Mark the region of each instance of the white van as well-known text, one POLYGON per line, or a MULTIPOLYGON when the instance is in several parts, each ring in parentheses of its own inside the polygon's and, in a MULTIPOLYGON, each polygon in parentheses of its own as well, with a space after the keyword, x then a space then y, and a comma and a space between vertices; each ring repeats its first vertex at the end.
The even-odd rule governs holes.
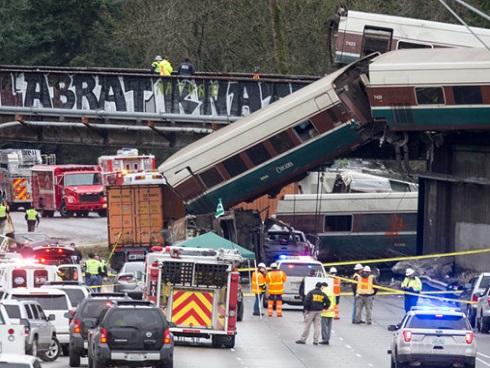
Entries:
POLYGON ((64 316, 69 310, 74 308, 65 292, 58 289, 42 288, 33 288, 29 289, 13 289, 5 291, 2 299, 9 300, 31 300, 39 303, 47 316, 52 314, 56 317, 52 322, 56 329, 56 335, 63 351, 67 351, 69 343, 69 324, 68 319, 64 316))
POLYGON ((25 326, 20 323, 16 323, 9 318, 6 310, 4 306, 0 304, 0 341, 1 353, 14 354, 25 354, 25 326))
POLYGON ((284 286, 283 303, 295 305, 300 305, 303 303, 303 299, 299 292, 300 286, 304 278, 312 275, 323 278, 328 276, 322 264, 318 261, 311 257, 305 256, 292 256, 290 257, 283 257, 276 262, 281 270, 285 272, 287 276, 287 280, 284 286))

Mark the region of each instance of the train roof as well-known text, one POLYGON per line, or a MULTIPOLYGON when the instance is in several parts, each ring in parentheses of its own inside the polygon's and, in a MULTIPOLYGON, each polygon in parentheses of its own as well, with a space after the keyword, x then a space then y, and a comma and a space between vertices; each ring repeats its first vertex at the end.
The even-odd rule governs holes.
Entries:
POLYGON ((319 195, 315 194, 308 194, 286 195, 278 204, 277 215, 308 214, 320 213, 325 214, 374 213, 388 213, 417 212, 418 196, 418 192, 391 192, 387 193, 332 193, 319 195))
MULTIPOLYGON (((188 161, 191 160, 194 164, 197 156, 208 151, 209 165, 222 158, 231 155, 257 143, 257 139, 246 135, 256 128, 260 129, 260 141, 273 135, 277 132, 285 129, 284 122, 284 118, 290 111, 293 108, 304 103, 307 98, 311 100, 316 96, 326 94, 331 97, 325 84, 331 84, 337 77, 343 73, 347 66, 332 73, 269 105, 196 141, 183 148, 171 156, 159 166, 158 170, 165 174, 163 175, 174 174, 173 169, 178 169, 185 162, 185 166, 189 166, 188 161), (275 124, 270 124, 266 126, 271 120, 275 120, 275 124), (217 154, 212 154, 214 150, 217 154), (219 147, 220 152, 216 151, 219 147)), ((334 97, 338 100, 337 96, 334 97)))
POLYGON ((397 84, 397 85, 428 84, 435 83, 439 84, 472 83, 484 84, 490 82, 490 53, 487 49, 469 48, 440 48, 436 49, 406 49, 389 52, 376 57, 369 66, 369 75, 370 85, 397 84))

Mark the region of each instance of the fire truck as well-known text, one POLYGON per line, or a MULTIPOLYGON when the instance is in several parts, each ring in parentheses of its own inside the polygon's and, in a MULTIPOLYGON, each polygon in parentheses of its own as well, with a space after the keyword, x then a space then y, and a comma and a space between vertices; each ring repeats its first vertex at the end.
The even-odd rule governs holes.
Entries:
POLYGON ((127 174, 136 173, 154 172, 157 176, 156 167, 156 160, 154 155, 140 155, 138 149, 124 148, 117 151, 116 155, 112 155, 100 156, 98 159, 98 164, 102 170, 103 186, 112 185, 118 185, 125 184, 124 178, 127 174))
POLYGON ((8 202, 10 209, 15 210, 21 207, 25 207, 30 204, 32 200, 31 181, 31 167, 42 162, 41 154, 39 150, 31 149, 5 149, 0 151, 0 185, 4 199, 8 202))
POLYGON ((36 210, 40 211, 43 217, 52 217, 55 211, 59 211, 62 217, 71 217, 74 213, 78 216, 88 216, 89 212, 96 212, 102 217, 106 216, 106 200, 101 178, 100 167, 91 165, 37 165, 32 168, 32 181, 33 205, 36 210))
POLYGON ((237 316, 239 276, 236 266, 244 260, 237 250, 173 247, 154 247, 154 251, 148 254, 146 258, 147 275, 145 289, 145 298, 154 302, 162 308, 167 318, 171 323, 171 332, 178 338, 211 338, 213 347, 234 348, 237 329, 237 316))

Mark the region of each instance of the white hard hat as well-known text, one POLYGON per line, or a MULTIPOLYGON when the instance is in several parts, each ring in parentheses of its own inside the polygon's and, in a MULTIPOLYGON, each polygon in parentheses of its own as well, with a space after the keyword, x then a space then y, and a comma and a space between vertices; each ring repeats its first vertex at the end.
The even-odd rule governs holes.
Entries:
POLYGON ((414 275, 415 274, 415 270, 414 270, 411 268, 407 268, 405 274, 405 275, 409 277, 410 276, 414 275))
POLYGON ((359 263, 355 265, 354 268, 355 271, 362 270, 363 268, 362 264, 359 264, 359 263))
POLYGON ((258 266, 258 268, 266 268, 266 265, 263 263, 259 263, 258 266))
POLYGON ((371 272, 371 270, 370 266, 364 266, 363 269, 364 272, 371 272))
POLYGON ((278 264, 276 262, 272 262, 274 263, 271 263, 270 267, 273 268, 278 268, 278 264))
POLYGON ((163 59, 161 55, 156 55, 155 58, 155 60, 160 61, 164 60, 163 59))
POLYGON ((337 273, 337 269, 335 267, 331 267, 329 271, 329 273, 337 273))

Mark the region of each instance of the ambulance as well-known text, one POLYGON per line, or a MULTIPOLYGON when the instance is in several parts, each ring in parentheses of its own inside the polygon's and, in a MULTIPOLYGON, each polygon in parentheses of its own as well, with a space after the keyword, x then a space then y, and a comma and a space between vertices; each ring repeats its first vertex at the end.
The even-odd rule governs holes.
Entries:
POLYGON ((234 348, 237 330, 239 274, 236 267, 244 260, 237 250, 194 248, 186 248, 174 246, 164 248, 154 247, 152 252, 146 255, 146 276, 145 299, 153 301, 162 308, 171 325, 170 329, 174 336, 185 338, 211 338, 213 347, 234 348))

